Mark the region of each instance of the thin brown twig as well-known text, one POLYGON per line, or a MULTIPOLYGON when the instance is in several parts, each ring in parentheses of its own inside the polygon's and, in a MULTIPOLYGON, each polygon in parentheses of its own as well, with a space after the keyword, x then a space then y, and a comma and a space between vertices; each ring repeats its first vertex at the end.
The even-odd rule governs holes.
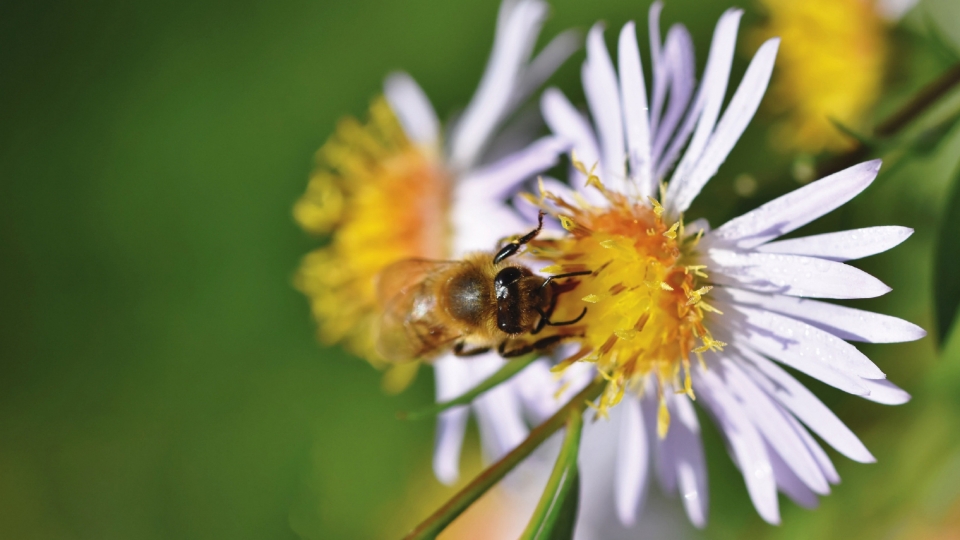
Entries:
MULTIPOLYGON (((930 83, 925 86, 912 98, 907 103, 877 125, 873 131, 874 136, 885 138, 896 135, 905 127, 918 118, 941 98, 960 83, 960 64, 957 64, 930 83)), ((836 156, 817 167, 818 177, 822 177, 837 172, 862 161, 868 157, 872 149, 858 141, 851 150, 836 156)))

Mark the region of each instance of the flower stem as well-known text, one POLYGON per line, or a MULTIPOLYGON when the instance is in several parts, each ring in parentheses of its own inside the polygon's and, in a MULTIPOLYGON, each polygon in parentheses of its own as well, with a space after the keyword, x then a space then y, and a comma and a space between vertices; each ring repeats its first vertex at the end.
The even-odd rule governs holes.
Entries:
POLYGON ((596 379, 563 406, 552 416, 530 432, 529 436, 519 445, 505 456, 485 470, 406 536, 403 540, 432 540, 465 510, 527 457, 548 438, 566 424, 569 416, 573 411, 582 412, 589 402, 600 396, 607 382, 602 379, 596 379))
POLYGON ((528 357, 509 361, 495 373, 470 390, 459 396, 448 401, 437 403, 419 411, 407 412, 403 411, 397 412, 397 418, 403 420, 416 420, 433 416, 454 407, 468 404, 481 395, 514 376, 540 357, 536 355, 528 355, 528 357))
POLYGON ((560 528, 568 527, 571 535, 575 519, 579 482, 577 461, 579 450, 583 420, 581 411, 571 410, 568 416, 563 444, 542 496, 520 540, 540 540, 554 537, 560 528))

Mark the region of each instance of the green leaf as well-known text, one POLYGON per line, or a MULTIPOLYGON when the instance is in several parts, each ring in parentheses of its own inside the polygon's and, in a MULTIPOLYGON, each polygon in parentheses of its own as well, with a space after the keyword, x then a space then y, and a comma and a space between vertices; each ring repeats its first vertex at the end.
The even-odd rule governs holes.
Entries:
POLYGON ((938 151, 941 147, 943 142, 949 139, 950 134, 960 122, 960 110, 952 113, 938 123, 924 130, 903 146, 898 153, 892 153, 893 157, 885 156, 885 176, 889 178, 895 175, 899 170, 913 159, 919 158, 931 155, 938 151))
POLYGON ((572 414, 580 416, 588 403, 599 397, 607 383, 602 379, 597 379, 575 396, 551 417, 532 431, 523 442, 499 461, 490 466, 406 536, 403 540, 432 540, 465 510, 528 456, 548 438, 566 424, 572 414))
POLYGON ((829 117, 828 119, 838 131, 854 139, 869 151, 871 151, 876 148, 879 144, 877 140, 850 127, 835 118, 829 117))
POLYGON ((462 405, 467 405, 481 395, 509 379, 529 365, 539 357, 536 355, 531 355, 527 357, 509 361, 498 371, 469 391, 449 401, 438 403, 419 411, 407 412, 403 411, 397 412, 397 417, 402 420, 415 420, 434 416, 448 409, 462 405))
POLYGON ((935 296, 934 300, 937 318, 937 334, 938 344, 942 346, 946 341, 957 316, 960 303, 960 171, 953 184, 952 193, 949 198, 942 219, 936 253, 935 272, 935 296))
POLYGON ((957 111, 943 120, 919 134, 911 144, 911 149, 914 154, 921 156, 930 155, 940 148, 941 143, 947 139, 950 133, 960 121, 960 111, 957 111))
POLYGON ((571 410, 567 419, 564 441, 547 485, 528 525, 520 539, 525 540, 568 540, 572 538, 576 521, 579 497, 579 476, 577 462, 583 422, 581 411, 571 410))

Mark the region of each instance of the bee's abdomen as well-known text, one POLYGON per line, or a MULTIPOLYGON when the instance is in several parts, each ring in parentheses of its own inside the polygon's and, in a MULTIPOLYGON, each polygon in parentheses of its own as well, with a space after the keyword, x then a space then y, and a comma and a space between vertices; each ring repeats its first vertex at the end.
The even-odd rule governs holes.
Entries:
POLYGON ((490 285, 481 273, 468 272, 456 275, 447 284, 447 308, 450 316, 463 322, 477 327, 482 324, 486 307, 491 302, 489 289, 490 285))

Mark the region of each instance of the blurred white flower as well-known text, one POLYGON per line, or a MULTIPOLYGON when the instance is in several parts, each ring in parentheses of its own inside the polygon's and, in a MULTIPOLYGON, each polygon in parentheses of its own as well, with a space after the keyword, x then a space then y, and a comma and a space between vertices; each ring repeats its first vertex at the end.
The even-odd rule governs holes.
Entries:
POLYGON ((769 523, 779 523, 778 490, 804 506, 813 506, 839 479, 831 462, 810 431, 854 461, 871 462, 874 458, 856 436, 780 363, 850 393, 884 404, 904 404, 910 396, 887 380, 878 367, 846 341, 881 343, 917 340, 926 334, 921 328, 900 319, 806 298, 854 299, 879 296, 891 290, 873 277, 843 262, 890 250, 913 232, 903 227, 875 227, 778 241, 774 240, 841 206, 869 186, 878 173, 880 161, 866 162, 812 183, 711 230, 704 221, 683 224, 683 214, 724 161, 757 110, 772 73, 779 40, 771 38, 759 48, 728 105, 724 107, 741 10, 728 10, 718 21, 700 85, 695 83, 692 41, 683 26, 673 26, 662 44, 659 29, 660 3, 650 9, 652 82, 649 100, 633 22, 621 29, 617 67, 607 53, 601 24, 590 30, 582 76, 592 124, 555 88, 544 93, 542 111, 552 131, 572 144, 577 166, 571 177, 576 189, 545 179, 543 206, 558 215, 569 235, 533 244, 532 253, 556 264, 543 270, 547 273, 594 269, 575 292, 562 297, 556 311, 561 319, 585 307, 583 348, 574 356, 594 365, 610 382, 598 408, 602 415, 611 410, 610 424, 588 426, 580 459, 582 474, 581 530, 607 509, 595 504, 603 490, 614 490, 616 512, 622 524, 634 524, 652 475, 667 493, 679 492, 689 520, 700 528, 708 521, 707 475, 694 398, 719 426, 758 513, 769 523), (617 440, 591 446, 592 432, 612 428, 617 440), (599 445, 608 449, 615 443, 615 456, 603 456, 599 445))
MULTIPOLYGON (((452 248, 446 257, 460 257, 472 251, 490 251, 500 239, 527 228, 527 223, 504 202, 523 181, 552 166, 570 145, 556 136, 543 137, 526 146, 529 140, 501 128, 505 120, 528 98, 579 45, 580 39, 574 32, 560 33, 532 60, 531 54, 548 9, 544 2, 534 0, 508 1, 501 3, 492 53, 475 95, 451 129, 446 146, 442 146, 439 122, 425 94, 407 74, 394 74, 386 81, 385 94, 409 137, 430 153, 438 155, 453 178, 452 205, 449 214, 452 225, 452 248), (484 161, 485 154, 508 153, 493 162, 484 161)), ((528 434, 527 419, 540 423, 557 408, 553 393, 558 384, 542 361, 529 367, 511 380, 484 394, 469 406, 457 407, 439 415, 434 458, 434 472, 443 483, 454 483, 459 475, 459 458, 470 409, 476 414, 485 458, 494 461, 520 443, 528 434)), ((447 401, 473 388, 504 365, 505 361, 494 352, 464 359, 447 353, 434 362, 437 401, 447 401)))

